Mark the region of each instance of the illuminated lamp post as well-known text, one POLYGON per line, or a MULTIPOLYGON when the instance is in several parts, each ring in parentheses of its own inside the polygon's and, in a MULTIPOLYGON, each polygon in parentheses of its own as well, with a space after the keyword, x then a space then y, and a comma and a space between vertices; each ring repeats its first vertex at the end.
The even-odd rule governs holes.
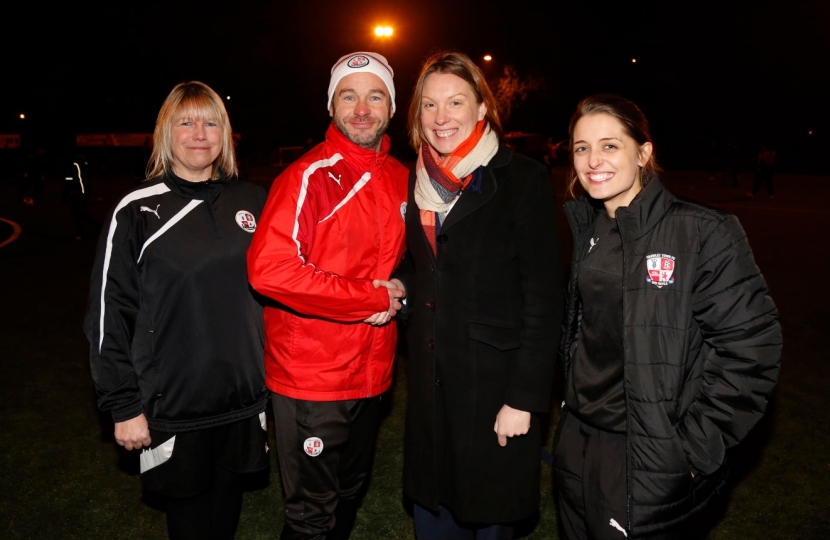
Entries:
POLYGON ((389 56, 389 44, 394 31, 392 27, 388 25, 377 25, 374 29, 375 43, 374 47, 382 54, 387 57, 389 56))

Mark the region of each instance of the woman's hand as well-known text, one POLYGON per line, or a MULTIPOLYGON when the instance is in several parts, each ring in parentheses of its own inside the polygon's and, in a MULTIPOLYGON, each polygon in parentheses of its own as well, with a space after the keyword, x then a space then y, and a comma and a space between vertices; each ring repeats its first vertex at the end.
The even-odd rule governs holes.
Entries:
POLYGON ((144 446, 149 447, 151 442, 147 420, 143 413, 138 416, 129 420, 115 423, 115 439, 118 444, 124 447, 128 450, 139 449, 144 446))
POLYGON ((507 438, 526 434, 529 431, 531 416, 530 412, 515 409, 505 404, 501 409, 497 415, 494 430, 498 437, 498 444, 503 447, 507 445, 507 438))

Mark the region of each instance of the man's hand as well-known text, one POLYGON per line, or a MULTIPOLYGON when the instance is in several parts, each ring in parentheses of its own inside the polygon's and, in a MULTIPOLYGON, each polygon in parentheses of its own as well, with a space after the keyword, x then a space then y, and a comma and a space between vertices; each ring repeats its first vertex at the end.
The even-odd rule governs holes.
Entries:
POLYGON ((531 416, 530 412, 517 410, 505 404, 501 409, 497 415, 494 430, 497 435, 499 445, 503 447, 507 445, 507 438, 526 434, 529 431, 531 416))
POLYGON ((383 325, 391 321, 391 320, 402 307, 401 301, 405 296, 405 290, 403 284, 397 278, 390 281, 380 280, 374 280, 373 285, 376 289, 382 286, 387 288, 389 294, 390 306, 387 311, 375 314, 364 320, 365 323, 377 326, 383 325))
POLYGON ((151 441, 147 420, 143 413, 138 416, 129 420, 115 423, 115 439, 118 444, 124 447, 128 450, 139 449, 145 446, 150 447, 151 441))

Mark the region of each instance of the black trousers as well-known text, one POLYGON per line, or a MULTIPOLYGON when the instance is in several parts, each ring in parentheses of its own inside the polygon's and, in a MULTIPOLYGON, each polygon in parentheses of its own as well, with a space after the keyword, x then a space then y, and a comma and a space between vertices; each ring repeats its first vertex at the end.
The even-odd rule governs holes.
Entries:
POLYGON ((173 540, 195 540, 199 539, 232 540, 235 534, 241 511, 244 483, 247 474, 268 470, 267 432, 264 428, 264 413, 222 426, 180 433, 169 433, 151 429, 152 448, 142 453, 142 461, 148 458, 147 454, 155 453, 157 461, 148 468, 142 463, 141 481, 146 489, 159 493, 165 500, 169 538, 173 540), (170 452, 168 459, 162 456, 170 452))
MULTIPOLYGON (((554 441, 554 477, 558 497, 559 519, 563 538, 569 540, 624 540, 627 536, 626 435, 599 430, 581 422, 564 408, 554 441)), ((682 536, 676 532, 640 537, 650 540, 680 540, 682 536)))
POLYGON ((380 412, 381 396, 356 400, 325 402, 298 400, 271 393, 271 400, 274 412, 276 443, 282 483, 285 493, 285 519, 281 537, 285 540, 302 539, 324 540, 345 539, 349 537, 364 490, 371 471, 380 412))
POLYGON ((437 514, 415 503, 414 508, 414 523, 417 540, 514 540, 514 527, 510 524, 461 524, 456 522, 450 511, 445 506, 440 506, 437 514))
POLYGON ((771 196, 773 195, 773 177, 774 171, 772 167, 768 166, 762 166, 757 171, 754 184, 752 190, 752 194, 754 195, 758 193, 762 185, 766 188, 767 194, 771 196))

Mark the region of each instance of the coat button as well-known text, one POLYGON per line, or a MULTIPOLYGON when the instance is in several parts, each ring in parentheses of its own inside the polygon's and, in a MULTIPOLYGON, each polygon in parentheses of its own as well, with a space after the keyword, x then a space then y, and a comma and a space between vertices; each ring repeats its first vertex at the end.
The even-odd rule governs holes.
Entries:
POLYGON ((445 234, 441 234, 437 236, 436 240, 440 243, 444 243, 448 241, 448 236, 445 234))
POLYGON ((435 349, 434 348, 434 341, 433 339, 429 339, 427 343, 428 348, 431 350, 435 349))
POLYGON ((430 300, 432 301, 427 302, 426 306, 431 310, 429 311, 435 312, 436 310, 436 303, 434 300, 430 300))
POLYGON ((442 381, 441 380, 436 378, 435 383, 436 386, 440 386, 442 385, 442 381))

